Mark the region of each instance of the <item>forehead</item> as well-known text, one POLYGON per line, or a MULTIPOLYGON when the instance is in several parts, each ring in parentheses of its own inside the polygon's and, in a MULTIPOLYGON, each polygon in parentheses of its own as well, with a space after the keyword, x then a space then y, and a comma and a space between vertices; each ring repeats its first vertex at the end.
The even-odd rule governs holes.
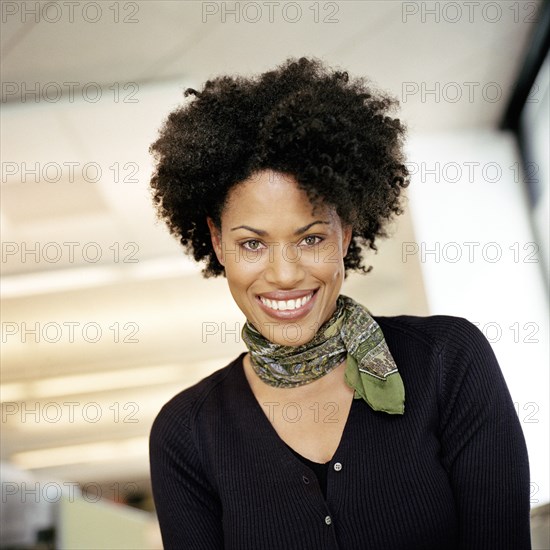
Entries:
POLYGON ((294 176, 272 170, 264 170, 255 173, 245 180, 235 185, 229 192, 223 214, 230 217, 246 215, 251 216, 268 214, 271 219, 276 215, 286 218, 293 216, 309 217, 318 216, 332 217, 334 209, 327 205, 320 203, 314 208, 305 191, 300 189, 294 176))

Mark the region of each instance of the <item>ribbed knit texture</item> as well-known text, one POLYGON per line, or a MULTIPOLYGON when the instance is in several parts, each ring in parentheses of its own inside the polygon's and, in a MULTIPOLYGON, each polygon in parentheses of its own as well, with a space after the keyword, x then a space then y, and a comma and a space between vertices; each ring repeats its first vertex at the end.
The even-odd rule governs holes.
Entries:
POLYGON ((512 400, 491 346, 478 328, 464 318, 438 315, 426 317, 404 316, 373 317, 380 326, 403 379, 407 403, 404 415, 392 415, 371 409, 362 399, 353 400, 342 438, 329 467, 326 500, 312 471, 292 453, 275 431, 250 388, 242 366, 243 353, 236 360, 174 397, 162 408, 153 425, 149 444, 153 489, 165 550, 525 550, 530 549, 529 465, 525 440, 512 400))

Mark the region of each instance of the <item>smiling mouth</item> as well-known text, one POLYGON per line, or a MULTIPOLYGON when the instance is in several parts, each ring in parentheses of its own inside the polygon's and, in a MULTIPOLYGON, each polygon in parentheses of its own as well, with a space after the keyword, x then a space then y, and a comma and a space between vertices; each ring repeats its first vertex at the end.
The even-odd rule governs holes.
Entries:
POLYGON ((269 299, 259 296, 260 301, 268 308, 274 311, 292 311, 297 310, 301 308, 307 304, 311 299, 315 293, 313 290, 312 292, 300 298, 287 300, 277 300, 269 299))

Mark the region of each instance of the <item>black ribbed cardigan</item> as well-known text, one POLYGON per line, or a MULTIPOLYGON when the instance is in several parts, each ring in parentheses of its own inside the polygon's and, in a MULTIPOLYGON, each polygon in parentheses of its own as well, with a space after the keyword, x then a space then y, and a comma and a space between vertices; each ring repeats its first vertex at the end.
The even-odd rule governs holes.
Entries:
POLYGON ((405 315, 390 317, 372 316, 381 328, 405 386, 405 415, 394 415, 372 410, 364 400, 354 398, 340 443, 329 465, 326 501, 313 472, 297 458, 278 435, 251 390, 243 370, 243 352, 237 359, 172 398, 157 415, 150 436, 150 460, 153 492, 165 550, 456 550, 530 550, 530 486, 528 456, 524 436, 507 386, 489 342, 475 325, 461 317, 438 315, 423 317, 405 315))

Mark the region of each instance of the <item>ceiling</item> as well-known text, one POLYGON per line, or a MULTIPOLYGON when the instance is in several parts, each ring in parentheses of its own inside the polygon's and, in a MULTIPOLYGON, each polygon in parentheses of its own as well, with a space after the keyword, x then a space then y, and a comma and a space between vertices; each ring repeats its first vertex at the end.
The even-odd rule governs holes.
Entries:
MULTIPOLYGON (((402 116, 411 135, 497 127, 509 97, 536 17, 525 5, 539 9, 540 2, 499 2, 501 13, 477 6, 472 13, 451 11, 440 3, 358 1, 282 3, 270 16, 264 3, 251 3, 265 11, 241 11, 237 22, 231 12, 234 2, 151 2, 99 3, 102 12, 82 11, 80 4, 71 15, 65 2, 55 2, 35 16, 17 3, 17 13, 5 12, 2 27, 2 286, 2 358, 3 442, 1 456, 40 474, 79 481, 147 480, 146 438, 154 415, 170 396, 233 359, 245 347, 230 331, 242 323, 242 315, 231 299, 224 280, 205 280, 160 223, 156 224, 147 185, 152 166, 147 149, 165 115, 183 99, 182 91, 220 73, 250 74, 269 69, 289 56, 314 55, 355 75, 365 75, 402 101, 402 116), (425 5, 437 5, 437 14, 424 13, 425 5)), ((414 222, 407 212, 395 225, 393 239, 381 243, 379 254, 367 256, 375 270, 365 277, 351 275, 344 289, 378 315, 429 314, 419 264, 401 261, 401 243, 414 240, 414 222)))

